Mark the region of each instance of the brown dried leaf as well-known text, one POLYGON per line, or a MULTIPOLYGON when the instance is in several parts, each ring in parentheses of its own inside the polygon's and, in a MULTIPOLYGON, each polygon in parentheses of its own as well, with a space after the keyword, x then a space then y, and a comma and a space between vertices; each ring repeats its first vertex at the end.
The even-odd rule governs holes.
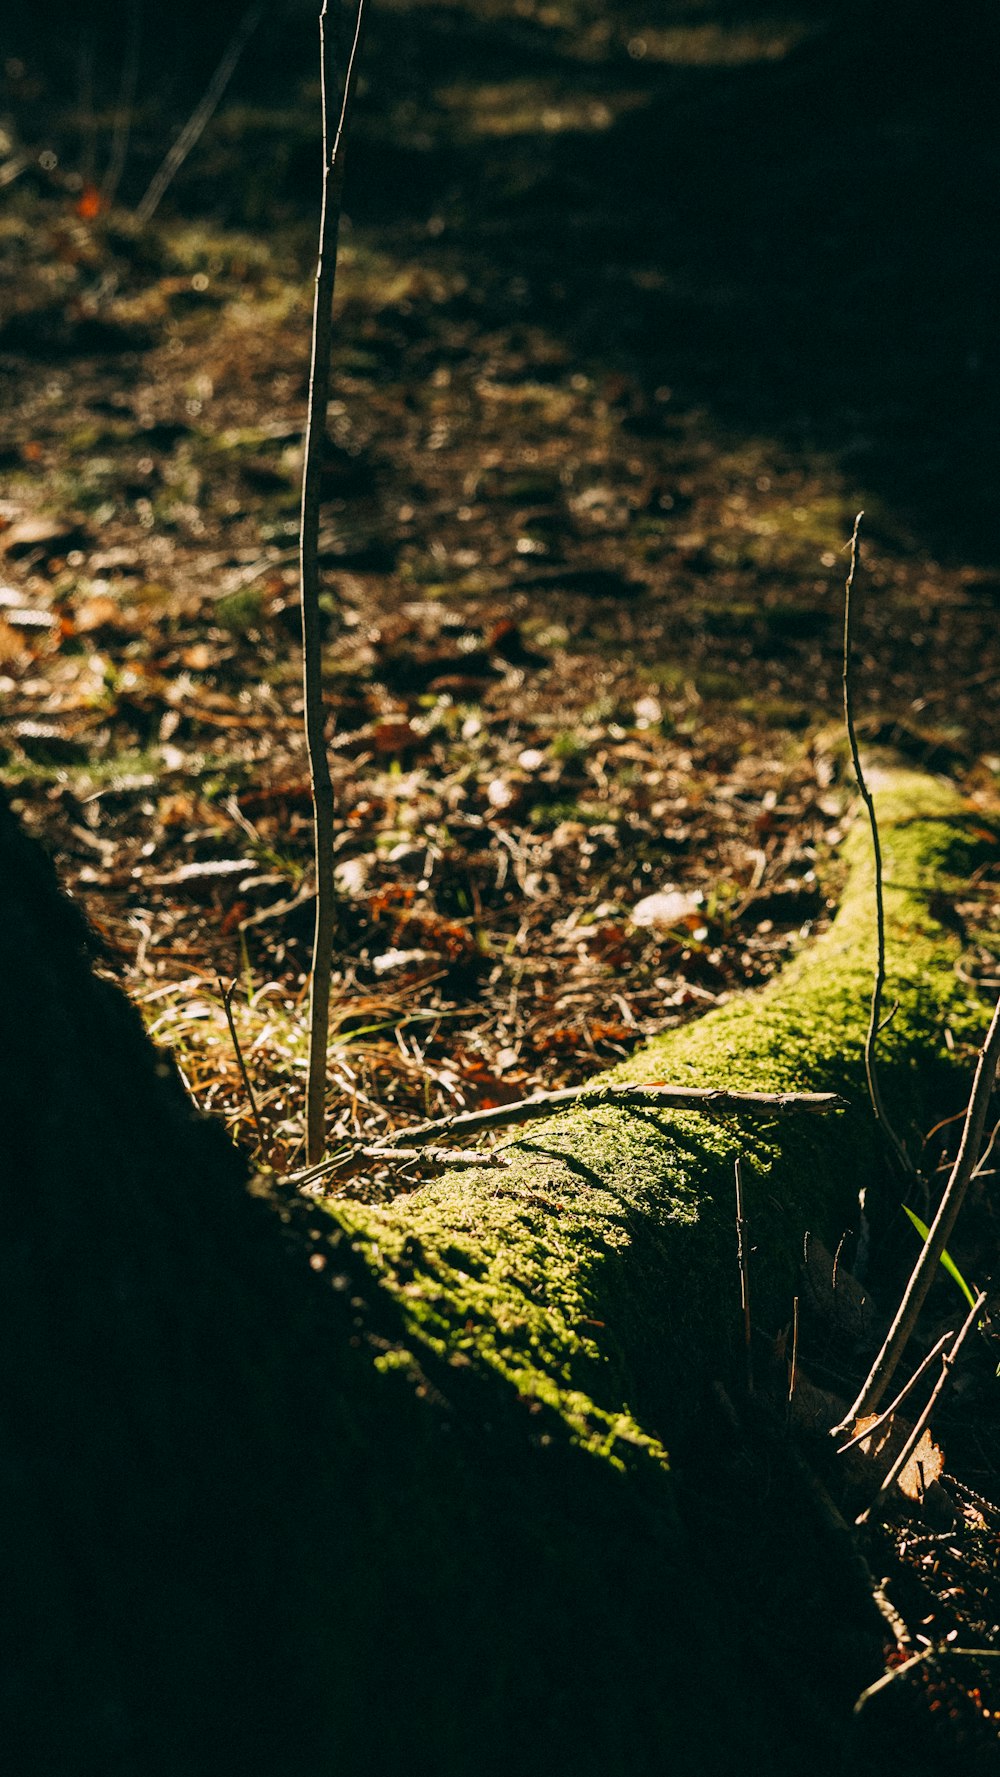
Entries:
POLYGON ((944 1468, 944 1456, 942 1450, 933 1440, 929 1430, 925 1430, 916 1448, 898 1478, 898 1486, 907 1498, 914 1501, 920 1501, 929 1485, 940 1478, 944 1468))
MULTIPOLYGON (((925 1430, 918 1444, 897 1479, 897 1484, 907 1499, 918 1502, 932 1482, 939 1479, 944 1467, 943 1451, 934 1443, 929 1430, 925 1430)), ((912 1428, 907 1421, 894 1414, 877 1429, 870 1438, 864 1438, 856 1448, 885 1474, 896 1459, 912 1428)), ((877 1415, 864 1415, 857 1420, 852 1430, 852 1437, 876 1424, 877 1415)))

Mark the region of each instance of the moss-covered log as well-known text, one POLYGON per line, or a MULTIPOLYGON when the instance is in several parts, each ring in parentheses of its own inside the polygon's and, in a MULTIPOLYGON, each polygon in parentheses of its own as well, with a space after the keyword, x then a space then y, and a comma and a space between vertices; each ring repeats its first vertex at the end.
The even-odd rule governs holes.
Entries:
MULTIPOLYGON (((19 1735, 32 1768, 96 1774, 249 1771, 675 1773, 867 1768, 848 1730, 850 1692, 875 1675, 868 1620, 854 1616, 850 1579, 813 1548, 796 1492, 779 1479, 763 1509, 716 1472, 718 1549, 743 1548, 742 1577, 694 1539, 702 1380, 722 1373, 737 1329, 732 1174, 741 1152, 754 1228, 756 1313, 765 1328, 786 1319, 805 1229, 834 1238, 853 1216, 858 1183, 882 1170, 861 1065, 874 935, 864 836, 854 838, 844 902, 833 928, 772 986, 648 1047, 617 1078, 843 1092, 852 1108, 832 1121, 716 1122, 697 1116, 573 1110, 509 1146, 510 1167, 448 1177, 386 1207, 308 1203, 247 1191, 225 1146, 190 1118, 117 995, 89 974, 82 930, 10 823, 0 821, 1 1111, 5 1133, 0 1277, 15 1345, 2 1384, 5 1627, 15 1632, 2 1683, 7 1739, 19 1735), (763 1638, 742 1631, 750 1583, 766 1594, 778 1545, 794 1578, 770 1614, 787 1619, 785 1684, 763 1638), (824 1611, 840 1628, 812 1663, 806 1645, 824 1611)), ((893 1021, 881 1041, 884 1091, 899 1128, 926 1128, 984 1015, 954 972, 960 940, 935 914, 950 879, 968 877, 984 841, 950 792, 927 779, 897 774, 882 788, 893 1021)))
MULTIPOLYGON (((473 1362, 499 1372, 524 1398, 544 1401, 563 1416, 569 1435, 610 1460, 628 1461, 631 1445, 651 1451, 650 1427, 671 1434, 691 1400, 684 1385, 694 1351, 715 1364, 740 1328, 734 1312, 734 1159, 743 1155, 754 1244, 754 1296, 764 1325, 787 1321, 807 1229, 828 1240, 856 1221, 858 1184, 886 1177, 880 1138, 869 1107, 863 1062, 875 952, 874 900, 867 827, 857 827, 849 843, 846 891, 832 929, 764 991, 734 999, 693 1026, 662 1036, 605 1079, 779 1092, 832 1091, 848 1100, 849 1113, 825 1118, 710 1118, 693 1113, 573 1109, 505 1145, 503 1170, 455 1174, 383 1208, 333 1206, 395 1293, 415 1338, 456 1362, 473 1362)), ((950 883, 961 882, 973 867, 974 847, 954 793, 936 780, 898 771, 884 775, 879 801, 886 856, 887 1004, 896 1008, 878 1043, 879 1071, 894 1122, 916 1145, 929 1127, 942 1078, 983 1032, 983 1006, 956 974, 960 937, 940 921, 950 883)))

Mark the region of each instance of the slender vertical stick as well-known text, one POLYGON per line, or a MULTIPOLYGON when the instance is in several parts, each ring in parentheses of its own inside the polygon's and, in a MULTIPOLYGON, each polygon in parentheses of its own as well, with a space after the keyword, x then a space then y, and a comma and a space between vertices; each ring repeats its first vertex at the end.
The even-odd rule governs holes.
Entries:
POLYGON ((743 1314, 747 1393, 752 1394, 754 1390, 752 1351, 752 1331, 749 1284, 749 1261, 748 1230, 744 1210, 743 1194, 742 1161, 738 1156, 735 1161, 736 1215, 741 1302, 743 1314))
POLYGON ((795 1296, 793 1303, 793 1330, 792 1347, 787 1404, 790 1411, 797 1382, 799 1330, 799 1297, 795 1296))
POLYGON ((850 566, 845 588, 843 662, 843 694, 845 722, 856 778, 869 818, 873 843, 877 932, 877 959, 864 1057, 869 1094, 875 1118, 906 1173, 911 1176, 913 1169, 905 1149, 894 1131, 883 1104, 876 1071, 875 1047, 881 1026, 881 1003, 885 982, 885 936, 882 853, 874 803, 863 773, 853 715, 852 682, 852 596, 859 555, 859 537, 863 512, 857 512, 851 539, 850 566))
POLYGON ((354 88, 365 0, 359 0, 354 36, 335 129, 333 47, 327 26, 328 0, 323 0, 319 21, 323 137, 323 180, 318 260, 315 281, 310 372, 300 522, 300 572, 303 649, 304 716, 313 801, 317 901, 310 985, 310 1028, 306 1118, 307 1163, 314 1165, 322 1159, 325 1146, 326 1063, 332 953, 335 924, 335 895, 333 866, 334 796, 325 741, 322 684, 322 627, 319 600, 318 544, 321 498, 321 471, 327 424, 337 252, 344 178, 343 155, 344 132, 354 88))

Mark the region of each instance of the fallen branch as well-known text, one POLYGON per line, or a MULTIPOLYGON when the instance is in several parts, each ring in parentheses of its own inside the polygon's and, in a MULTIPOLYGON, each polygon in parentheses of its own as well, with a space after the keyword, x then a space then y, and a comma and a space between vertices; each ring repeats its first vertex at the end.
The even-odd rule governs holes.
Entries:
POLYGON ((418 1161, 457 1168, 471 1168, 510 1165, 499 1151, 483 1152, 432 1146, 418 1148, 388 1147, 376 1144, 355 1143, 318 1165, 283 1177, 279 1182, 300 1190, 307 1189, 351 1162, 361 1158, 398 1164, 418 1161))
POLYGON ((596 1086, 591 1084, 541 1093, 507 1105, 436 1119, 395 1132, 383 1139, 382 1147, 394 1147, 398 1142, 420 1147, 443 1134, 471 1135, 483 1130, 508 1127, 548 1117, 570 1105, 588 1109, 615 1107, 690 1111, 711 1116, 747 1114, 769 1116, 801 1111, 817 1115, 847 1108, 846 1100, 836 1093, 730 1091, 722 1088, 700 1088, 663 1085, 614 1085, 596 1086))

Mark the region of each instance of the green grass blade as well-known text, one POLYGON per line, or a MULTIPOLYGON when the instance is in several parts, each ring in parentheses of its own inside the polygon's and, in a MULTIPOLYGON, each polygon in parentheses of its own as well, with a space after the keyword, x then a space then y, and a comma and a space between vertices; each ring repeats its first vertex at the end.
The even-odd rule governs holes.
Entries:
MULTIPOLYGON (((975 1307, 977 1299, 947 1251, 942 1251, 940 1262, 945 1271, 950 1275, 964 1295, 970 1306, 975 1307)), ((907 1205, 902 1204, 904 1211, 920 1236, 925 1242, 929 1237, 929 1228, 907 1205)))

